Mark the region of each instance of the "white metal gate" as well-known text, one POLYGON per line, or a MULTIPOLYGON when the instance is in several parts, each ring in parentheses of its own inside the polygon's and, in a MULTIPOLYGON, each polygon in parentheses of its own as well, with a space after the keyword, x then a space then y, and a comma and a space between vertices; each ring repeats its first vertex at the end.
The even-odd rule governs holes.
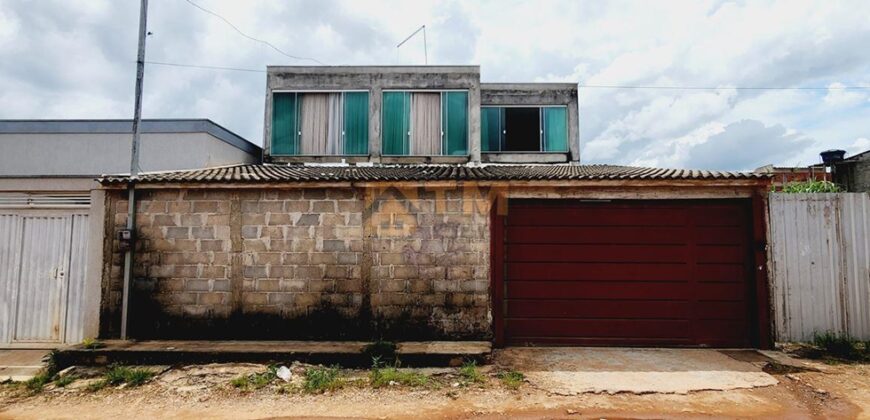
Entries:
POLYGON ((48 345, 54 343, 77 342, 82 339, 82 300, 86 268, 88 240, 88 219, 87 210, 68 209, 14 209, 0 207, 0 346, 48 345))
POLYGON ((71 228, 71 216, 23 216, 22 221, 22 244, 20 254, 20 269, 16 284, 13 285, 12 304, 14 315, 12 342, 55 342, 61 339, 65 304, 66 278, 69 267, 71 228))
POLYGON ((870 339, 870 196, 864 193, 810 194, 777 194, 770 194, 770 246, 769 253, 771 266, 772 300, 777 341, 809 341, 817 333, 834 332, 865 340, 870 339))

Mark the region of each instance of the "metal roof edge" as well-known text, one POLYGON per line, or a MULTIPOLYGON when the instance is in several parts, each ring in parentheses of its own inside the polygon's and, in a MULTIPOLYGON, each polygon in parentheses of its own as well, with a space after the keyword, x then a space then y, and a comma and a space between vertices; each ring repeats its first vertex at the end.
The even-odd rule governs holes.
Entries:
MULTIPOLYGON (((132 120, 126 119, 10 119, 0 121, 0 134, 120 134, 132 132, 132 120)), ((160 133, 206 133, 236 148, 249 153, 256 154, 263 150, 252 142, 207 118, 199 119, 142 119, 142 132, 147 134, 160 133)))

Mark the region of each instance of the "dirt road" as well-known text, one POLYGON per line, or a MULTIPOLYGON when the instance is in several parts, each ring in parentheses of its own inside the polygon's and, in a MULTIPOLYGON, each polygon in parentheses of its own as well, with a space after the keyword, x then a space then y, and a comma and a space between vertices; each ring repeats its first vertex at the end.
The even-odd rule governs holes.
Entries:
MULTIPOLYGON (((746 389, 689 392, 685 394, 636 393, 559 395, 526 383, 513 391, 500 382, 494 368, 482 372, 485 378, 482 383, 459 383, 457 371, 439 371, 433 374, 442 377, 438 386, 415 388, 398 385, 375 389, 364 386, 348 386, 338 390, 315 395, 298 392, 282 393, 280 382, 252 391, 242 391, 228 384, 234 376, 264 368, 250 365, 222 365, 169 370, 140 387, 119 389, 112 386, 92 393, 73 383, 64 388, 49 387, 41 393, 32 396, 6 385, 0 395, 0 418, 228 418, 239 419, 295 417, 418 418, 625 418, 698 417, 731 418, 739 417, 788 418, 870 418, 870 365, 818 365, 820 371, 783 374, 773 373, 779 384, 746 389)), ((365 377, 366 371, 350 372, 350 376, 365 377)))

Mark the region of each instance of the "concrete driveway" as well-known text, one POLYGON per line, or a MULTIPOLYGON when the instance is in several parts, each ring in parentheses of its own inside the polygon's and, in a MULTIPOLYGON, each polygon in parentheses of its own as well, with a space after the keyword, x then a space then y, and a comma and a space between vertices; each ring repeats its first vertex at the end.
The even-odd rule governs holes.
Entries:
POLYGON ((653 393, 684 394, 695 391, 741 389, 776 385, 778 381, 772 376, 760 370, 763 363, 753 363, 753 359, 763 360, 763 356, 751 351, 730 352, 707 349, 653 349, 553 347, 549 348, 517 347, 498 351, 495 355, 495 363, 500 366, 523 372, 531 385, 556 395, 574 395, 584 393, 631 393, 640 394, 653 393), (743 356, 733 357, 728 354, 743 356))
POLYGON ((43 359, 49 351, 47 350, 17 349, 0 349, 0 381, 10 380, 17 381, 23 381, 32 378, 44 365, 43 359))

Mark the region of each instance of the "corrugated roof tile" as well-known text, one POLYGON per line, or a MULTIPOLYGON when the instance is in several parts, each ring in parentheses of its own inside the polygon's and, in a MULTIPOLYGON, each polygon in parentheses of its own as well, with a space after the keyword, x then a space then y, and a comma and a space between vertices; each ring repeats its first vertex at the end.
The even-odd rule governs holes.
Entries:
MULTIPOLYGON (((292 166, 273 164, 246 164, 233 166, 192 170, 148 173, 140 174, 138 183, 217 183, 240 182, 325 182, 430 181, 452 180, 465 181, 598 180, 643 179, 768 179, 769 174, 746 172, 731 172, 601 165, 493 165, 473 167, 439 165, 401 165, 362 167, 292 166)), ((104 184, 124 184, 130 180, 127 175, 105 175, 98 180, 104 184)))

